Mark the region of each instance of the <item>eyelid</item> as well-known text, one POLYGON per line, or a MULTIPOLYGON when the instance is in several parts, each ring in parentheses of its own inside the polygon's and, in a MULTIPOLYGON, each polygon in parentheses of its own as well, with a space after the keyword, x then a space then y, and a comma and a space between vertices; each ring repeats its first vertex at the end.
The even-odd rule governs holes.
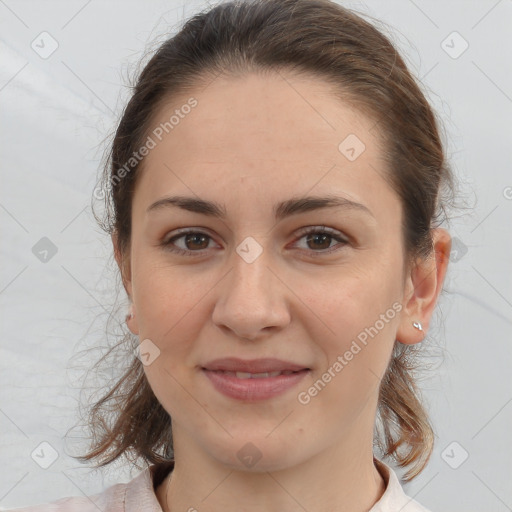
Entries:
POLYGON ((306 251, 311 257, 318 257, 327 256, 333 253, 339 252, 342 248, 351 243, 351 238, 342 232, 324 225, 310 225, 302 228, 298 231, 295 243, 309 233, 313 234, 317 233, 326 234, 338 242, 336 245, 328 249, 318 251, 303 249, 301 251, 306 251), (341 243, 341 247, 337 247, 340 245, 341 243))
POLYGON ((210 232, 208 228, 200 227, 190 227, 188 228, 180 228, 176 230, 173 230, 172 235, 164 238, 160 244, 167 250, 174 253, 181 254, 185 254, 191 256, 199 256, 203 254, 207 249, 200 250, 196 251, 186 250, 172 245, 171 242, 184 237, 189 234, 206 235, 210 240, 215 242, 214 237, 210 232))
POLYGON ((213 236, 208 228, 197 226, 191 226, 193 227, 182 228, 178 228, 172 231, 172 236, 164 237, 164 241, 169 241, 175 238, 179 235, 190 234, 205 234, 213 238, 213 236))
POLYGON ((338 237, 348 242, 349 241, 348 236, 344 235, 344 233, 333 228, 328 227, 324 225, 309 225, 299 229, 298 235, 302 235, 307 234, 311 232, 321 232, 338 237))

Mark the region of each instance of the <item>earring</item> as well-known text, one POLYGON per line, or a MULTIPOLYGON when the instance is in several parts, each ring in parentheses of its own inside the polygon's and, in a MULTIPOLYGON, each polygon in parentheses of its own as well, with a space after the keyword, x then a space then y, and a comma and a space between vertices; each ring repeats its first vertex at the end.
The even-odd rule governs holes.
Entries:
POLYGON ((418 329, 418 330, 423 331, 423 330, 422 326, 420 322, 413 322, 413 326, 418 329))

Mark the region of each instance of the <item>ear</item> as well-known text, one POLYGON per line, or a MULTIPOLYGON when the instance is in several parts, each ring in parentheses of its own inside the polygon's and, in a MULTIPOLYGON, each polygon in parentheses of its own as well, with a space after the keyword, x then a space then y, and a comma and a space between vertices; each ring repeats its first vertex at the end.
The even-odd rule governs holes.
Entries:
POLYGON ((132 295, 131 272, 129 256, 123 255, 121 252, 118 241, 118 235, 117 231, 113 231, 111 235, 112 245, 113 243, 114 256, 120 270, 124 288, 128 295, 131 301, 132 299, 132 295))
POLYGON ((132 303, 130 307, 130 316, 127 316, 126 323, 133 334, 139 334, 135 306, 133 303, 131 274, 131 268, 129 256, 125 256, 121 253, 118 241, 118 233, 114 230, 111 235, 111 239, 113 244, 114 256, 120 270, 124 287, 129 298, 132 303))
POLYGON ((427 259, 420 259, 411 271, 411 275, 407 277, 403 311, 396 338, 403 344, 415 344, 422 341, 428 329, 430 322, 438 297, 441 292, 448 265, 451 248, 451 237, 447 230, 440 228, 435 228, 432 233, 434 248, 434 254, 427 259), (420 322, 423 328, 423 332, 413 326, 413 322, 420 322))

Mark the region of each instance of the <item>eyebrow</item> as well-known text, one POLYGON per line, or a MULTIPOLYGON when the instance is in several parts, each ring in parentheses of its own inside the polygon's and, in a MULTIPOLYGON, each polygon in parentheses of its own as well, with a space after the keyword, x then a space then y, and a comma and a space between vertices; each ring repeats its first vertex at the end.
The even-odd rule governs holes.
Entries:
MULTIPOLYGON (((274 206, 273 213, 276 221, 281 220, 287 217, 298 214, 325 208, 342 208, 364 212, 375 218, 370 209, 364 205, 353 201, 344 197, 332 195, 322 197, 318 196, 296 197, 281 202, 274 206)), ((214 201, 210 201, 198 198, 182 196, 168 196, 160 199, 153 203, 147 208, 146 212, 149 213, 160 210, 165 208, 176 207, 192 212, 202 214, 211 217, 222 219, 226 219, 227 215, 225 206, 214 201)))

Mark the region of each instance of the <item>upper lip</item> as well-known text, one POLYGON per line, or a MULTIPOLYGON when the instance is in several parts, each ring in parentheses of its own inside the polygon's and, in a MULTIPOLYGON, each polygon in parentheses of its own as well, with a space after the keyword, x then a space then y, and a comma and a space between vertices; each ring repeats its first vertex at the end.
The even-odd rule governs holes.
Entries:
POLYGON ((278 371, 298 371, 308 369, 306 366, 286 361, 273 358, 265 358, 249 360, 245 360, 237 358, 226 358, 218 359, 208 362, 202 367, 207 370, 216 371, 220 370, 237 372, 258 373, 262 373, 278 371))

